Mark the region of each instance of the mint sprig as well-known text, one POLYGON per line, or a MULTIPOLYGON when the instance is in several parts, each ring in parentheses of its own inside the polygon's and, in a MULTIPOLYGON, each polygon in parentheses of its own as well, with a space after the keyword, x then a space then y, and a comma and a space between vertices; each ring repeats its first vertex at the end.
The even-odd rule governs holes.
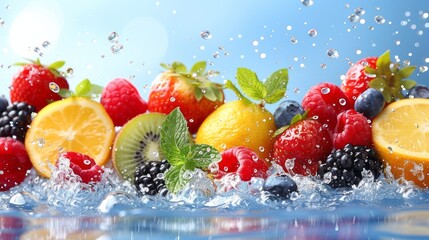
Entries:
POLYGON ((89 79, 84 79, 75 87, 75 91, 74 91, 67 89, 60 89, 59 94, 62 98, 66 98, 74 96, 84 97, 88 98, 92 98, 102 93, 103 87, 95 84, 92 84, 89 79))
POLYGON ((188 130, 186 120, 180 110, 176 108, 167 116, 162 125, 161 130, 161 151, 171 166, 169 170, 165 173, 164 180, 165 180, 167 189, 171 192, 176 193, 189 183, 191 179, 186 177, 185 176, 186 171, 194 171, 196 167, 205 170, 206 170, 211 162, 220 161, 221 157, 220 153, 212 146, 204 144, 196 144, 193 142, 188 130))
POLYGON ((263 105, 266 103, 271 104, 275 103, 282 99, 286 93, 286 89, 288 81, 288 70, 284 68, 280 69, 273 73, 263 82, 259 79, 256 73, 251 70, 247 68, 237 68, 236 78, 239 86, 244 93, 244 95, 240 92, 238 88, 229 80, 225 83, 225 88, 229 88, 235 92, 238 98, 248 102, 252 102, 244 96, 246 96, 253 100, 259 101, 263 105))

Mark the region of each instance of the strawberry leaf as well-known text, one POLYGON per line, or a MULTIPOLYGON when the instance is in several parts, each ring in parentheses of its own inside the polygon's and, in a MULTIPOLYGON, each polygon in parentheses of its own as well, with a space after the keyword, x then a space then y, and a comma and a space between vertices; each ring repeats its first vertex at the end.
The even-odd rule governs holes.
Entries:
POLYGON ((390 56, 390 51, 387 51, 380 56, 379 56, 376 62, 376 69, 381 72, 384 73, 388 73, 390 70, 390 63, 391 65, 390 56))
POLYGON ((288 81, 288 70, 286 69, 280 69, 275 72, 268 77, 264 84, 267 91, 267 94, 265 98, 265 101, 270 104, 278 102, 279 100, 283 98, 286 91, 286 89, 288 81))
POLYGON ((196 73, 198 76, 202 76, 205 72, 206 66, 207 65, 206 61, 200 61, 196 63, 195 63, 192 67, 190 72, 192 73, 196 73))
POLYGON ((74 92, 68 89, 66 89, 62 88, 58 93, 62 98, 68 98, 74 96, 74 92))
POLYGON ((53 69, 57 70, 65 65, 65 61, 57 61, 53 63, 48 66, 49 69, 53 69))
POLYGON ((401 79, 406 78, 407 78, 412 75, 412 74, 416 68, 415 66, 407 66, 405 67, 404 67, 397 72, 397 73, 401 79))
POLYGON ((173 62, 171 66, 172 71, 178 73, 187 73, 187 69, 185 65, 183 63, 179 62, 175 61, 177 62, 173 62))
POLYGON ((255 72, 251 71, 250 69, 244 68, 238 68, 237 71, 236 77, 238 81, 238 83, 243 92, 249 97, 253 99, 258 101, 262 101, 267 95, 267 90, 265 86, 258 78, 255 72))
POLYGON ((76 86, 75 91, 76 95, 79 96, 87 96, 91 89, 91 84, 89 80, 88 79, 84 79, 76 86))
POLYGON ((416 82, 412 80, 403 80, 399 83, 401 83, 401 87, 405 89, 410 89, 416 85, 416 82))

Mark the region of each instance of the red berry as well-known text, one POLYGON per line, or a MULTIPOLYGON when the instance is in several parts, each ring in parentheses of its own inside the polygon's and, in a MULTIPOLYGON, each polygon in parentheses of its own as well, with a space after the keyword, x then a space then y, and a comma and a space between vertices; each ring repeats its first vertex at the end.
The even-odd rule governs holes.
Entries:
POLYGON ((331 151, 332 149, 332 142, 330 134, 327 128, 323 127, 321 123, 317 121, 309 119, 304 119, 292 125, 279 135, 276 138, 273 149, 272 156, 275 162, 281 166, 287 172, 291 170, 294 174, 309 175, 315 175, 317 171, 320 162, 324 161, 331 151))
POLYGON ((221 85, 215 83, 209 80, 205 75, 200 72, 196 73, 192 72, 187 73, 179 70, 172 67, 158 75, 152 84, 148 100, 148 108, 150 112, 158 112, 168 114, 173 110, 178 107, 186 119, 189 130, 192 134, 196 133, 198 129, 207 116, 211 113, 218 107, 224 103, 224 95, 221 85))
POLYGON ((366 146, 370 147, 372 143, 372 137, 371 126, 366 117, 359 113, 354 110, 348 110, 339 114, 337 121, 337 125, 333 134, 333 145, 335 149, 342 149, 347 144, 351 144, 357 146, 366 146))
POLYGON ((351 105, 346 96, 339 87, 331 83, 321 83, 312 87, 304 96, 302 103, 303 108, 309 111, 308 116, 312 117, 323 124, 328 127, 331 132, 334 130, 336 123, 337 115, 345 110, 353 108, 353 105, 351 105))
POLYGON ((122 126, 131 119, 136 116, 147 111, 147 104, 141 97, 138 91, 133 84, 126 79, 122 78, 116 78, 108 83, 107 85, 103 90, 100 101, 113 121, 115 126, 122 126))
POLYGON ((69 159, 70 163, 70 168, 72 169, 73 173, 81 177, 83 183, 98 182, 101 180, 101 175, 104 171, 100 166, 96 164, 94 160, 90 157, 86 155, 80 153, 74 152, 65 152, 60 155, 60 159, 63 158, 69 159))
POLYGON ((26 151, 24 144, 19 141, 9 137, 0 137, 0 191, 5 191, 9 189, 22 183, 26 176, 28 170, 32 169, 32 164, 26 151))
POLYGON ((36 111, 39 111, 48 104, 54 101, 60 100, 63 98, 57 93, 61 89, 70 89, 67 80, 63 77, 54 69, 49 68, 38 63, 33 63, 24 66, 13 78, 10 90, 10 94, 11 102, 24 102, 35 107, 36 111))
POLYGON ((341 85, 341 89, 348 98, 353 107, 355 101, 359 95, 369 88, 369 82, 376 77, 370 75, 365 72, 365 68, 368 67, 376 69, 376 64, 378 57, 369 57, 361 60, 352 65, 347 72, 344 80, 341 85))
POLYGON ((215 177, 220 178, 224 176, 229 173, 237 173, 240 177, 242 181, 250 181, 252 177, 266 178, 267 176, 268 167, 267 163, 260 159, 256 153, 252 150, 246 147, 234 147, 221 152, 222 160, 218 163, 219 169, 215 177))

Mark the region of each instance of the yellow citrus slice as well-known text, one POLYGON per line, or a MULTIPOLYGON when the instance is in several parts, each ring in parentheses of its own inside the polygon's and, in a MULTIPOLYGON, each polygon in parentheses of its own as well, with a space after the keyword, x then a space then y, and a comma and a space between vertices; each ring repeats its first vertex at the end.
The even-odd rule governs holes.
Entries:
POLYGON ((413 99, 406 99, 397 101, 388 105, 374 120, 372 124, 373 141, 376 150, 380 156, 388 165, 395 178, 404 178, 405 180, 412 181, 416 184, 422 187, 429 187, 429 99, 417 98, 413 99))
POLYGON ((78 97, 72 97, 59 101, 53 102, 41 110, 33 120, 25 138, 25 145, 31 161, 34 167, 41 176, 46 177, 51 177, 51 166, 54 166, 61 152, 69 151, 73 151, 85 154, 93 158, 97 164, 102 165, 106 163, 110 158, 111 148, 115 135, 115 131, 113 123, 111 119, 101 104, 95 101, 86 98, 78 97))
POLYGON ((256 152, 261 159, 268 159, 269 155, 273 148, 274 140, 273 135, 276 129, 274 118, 271 112, 254 103, 248 103, 242 100, 236 100, 224 104, 219 107, 206 118, 197 132, 195 142, 199 144, 207 144, 213 146, 219 151, 223 151, 229 148, 240 146, 248 147, 256 152))

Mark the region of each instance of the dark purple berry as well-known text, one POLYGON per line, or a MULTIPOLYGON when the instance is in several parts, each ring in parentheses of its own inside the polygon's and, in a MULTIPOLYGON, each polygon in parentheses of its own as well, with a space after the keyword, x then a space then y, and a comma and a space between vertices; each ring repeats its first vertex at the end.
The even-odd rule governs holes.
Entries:
POLYGON ((299 114, 303 115, 305 111, 299 103, 293 100, 286 100, 282 102, 281 102, 277 108, 274 113, 274 118, 277 129, 291 124, 291 121, 295 115, 299 114))
POLYGON ((296 184, 288 175, 284 174, 279 174, 281 175, 273 175, 268 177, 265 181, 263 186, 263 190, 269 193, 269 197, 273 199, 289 199, 292 192, 298 192, 298 188, 296 184))
POLYGON ((326 161, 319 166, 317 177, 327 182, 331 187, 335 188, 350 187, 359 184, 363 177, 362 173, 363 170, 370 171, 376 180, 381 174, 382 170, 382 163, 376 155, 375 149, 361 146, 354 146, 348 143, 344 148, 335 150, 327 157, 326 161))
POLYGON ((429 98, 429 88, 423 85, 418 84, 409 90, 408 94, 408 98, 429 98))
POLYGON ((10 105, 8 105, 4 111, 0 115, 0 137, 12 137, 24 143, 25 136, 29 126, 32 120, 30 115, 36 111, 34 107, 24 102, 17 102, 10 105))
POLYGON ((378 115, 379 112, 384 108, 385 102, 384 98, 382 93, 373 88, 370 88, 366 90, 360 95, 359 95, 355 102, 354 109, 358 112, 363 114, 366 118, 371 119, 378 115))
POLYGON ((8 101, 4 95, 2 96, 0 96, 0 114, 4 111, 5 111, 8 105, 9 105, 8 101))
POLYGON ((135 172, 135 179, 134 184, 140 194, 147 195, 155 195, 159 194, 164 197, 168 191, 166 187, 164 179, 159 177, 161 173, 162 175, 166 170, 170 168, 170 164, 165 160, 160 161, 142 161, 140 165, 137 168, 135 172))

